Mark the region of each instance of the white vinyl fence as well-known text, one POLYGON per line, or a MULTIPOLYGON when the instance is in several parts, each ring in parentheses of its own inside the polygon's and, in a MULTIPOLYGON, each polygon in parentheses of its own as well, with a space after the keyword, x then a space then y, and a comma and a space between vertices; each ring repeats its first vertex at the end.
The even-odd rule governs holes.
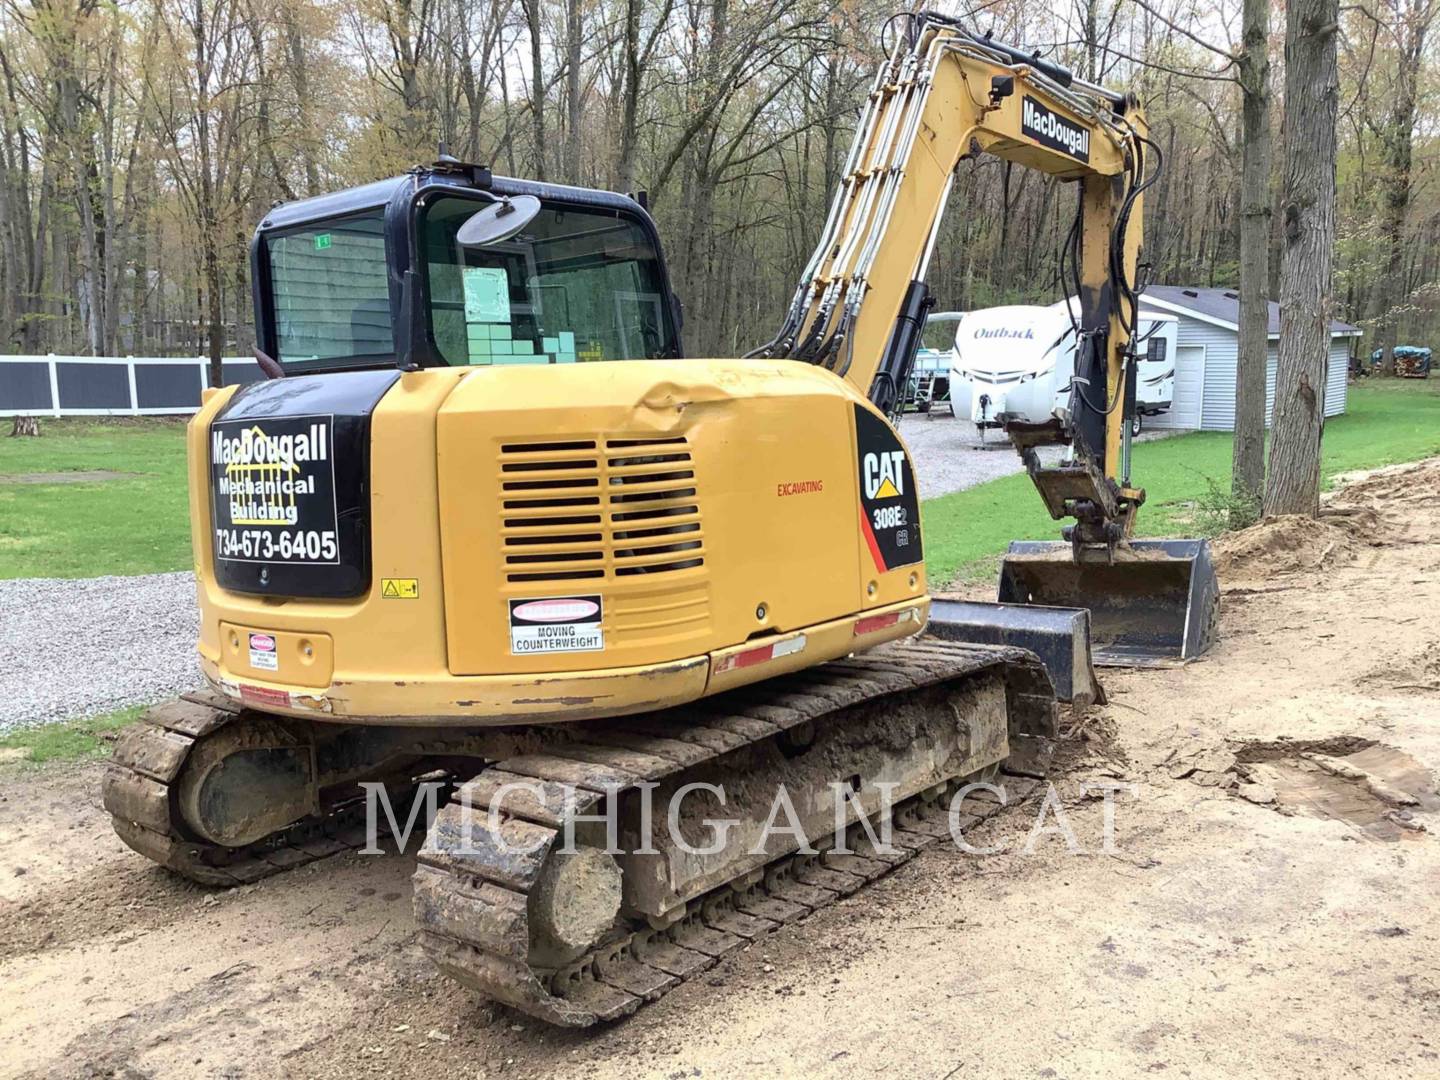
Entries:
MULTIPOLYGON (((45 356, 0 356, 0 416, 185 415, 198 409, 202 389, 209 385, 209 360, 204 357, 115 357, 63 356, 52 354, 45 356)), ((224 385, 244 384, 261 380, 265 376, 251 357, 222 358, 224 385)))

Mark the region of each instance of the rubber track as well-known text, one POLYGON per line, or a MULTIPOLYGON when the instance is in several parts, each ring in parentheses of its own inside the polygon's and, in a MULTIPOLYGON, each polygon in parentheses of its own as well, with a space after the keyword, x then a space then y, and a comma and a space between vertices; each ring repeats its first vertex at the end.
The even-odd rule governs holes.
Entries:
MULTIPOLYGON (((580 810, 593 806, 606 784, 657 780, 842 708, 930 686, 1000 673, 1006 681, 1013 760, 1029 775, 1003 775, 1009 805, 1030 794, 1045 766, 1056 714, 1053 693, 1039 661, 1022 650, 919 639, 663 712, 577 726, 576 743, 501 762, 459 789, 455 802, 443 810, 419 855, 414 897, 422 944, 440 968, 460 983, 553 1024, 580 1028, 628 1015, 751 941, 856 891, 949 834, 946 807, 918 796, 894 807, 893 854, 862 848, 858 838, 844 847, 867 854, 790 855, 774 861, 743 892, 728 884, 690 901, 682 919, 662 931, 641 924, 616 933, 581 959, 556 971, 529 966, 528 892, 560 823, 552 805, 516 806, 512 791, 501 826, 515 847, 539 843, 539 854, 526 859, 498 853, 481 859, 447 820, 467 804, 466 818, 485 821, 491 796, 501 784, 519 779, 573 785, 596 794, 580 810)), ((1001 804, 983 791, 962 801, 962 827, 996 813, 1001 804)))
POLYGON ((140 721, 122 732, 102 784, 102 799, 118 835, 130 848, 194 882, 215 886, 232 886, 252 882, 341 852, 365 847, 367 836, 363 799, 324 818, 309 818, 249 846, 231 849, 192 839, 180 820, 174 786, 194 745, 240 718, 240 709, 219 696, 201 692, 183 696, 150 708, 140 721))

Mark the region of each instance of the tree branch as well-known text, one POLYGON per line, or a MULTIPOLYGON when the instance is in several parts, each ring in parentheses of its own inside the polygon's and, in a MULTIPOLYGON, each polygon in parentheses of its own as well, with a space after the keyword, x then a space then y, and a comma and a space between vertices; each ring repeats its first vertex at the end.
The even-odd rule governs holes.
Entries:
POLYGON ((1137 5, 1175 32, 1213 53, 1226 59, 1232 64, 1239 60, 1236 55, 1205 40, 1189 30, 1180 26, 1170 19, 1153 8, 1144 0, 1131 0, 1137 5))

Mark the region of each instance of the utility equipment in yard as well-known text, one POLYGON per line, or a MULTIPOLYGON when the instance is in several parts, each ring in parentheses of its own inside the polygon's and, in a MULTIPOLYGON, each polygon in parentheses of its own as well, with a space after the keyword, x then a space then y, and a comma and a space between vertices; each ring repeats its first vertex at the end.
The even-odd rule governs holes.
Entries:
POLYGON ((944 409, 953 417, 954 413, 950 389, 952 364, 955 353, 955 324, 965 317, 963 313, 931 311, 926 318, 910 377, 903 406, 905 410, 913 409, 933 419, 939 409, 944 409))
MULTIPOLYGON (((923 271, 956 161, 980 149, 1079 182, 1084 197, 1082 279, 1092 403, 1066 429, 1088 453, 1120 452, 1124 345, 1130 322, 1145 126, 1134 101, 1082 85, 1066 72, 937 17, 906 17, 906 33, 877 79, 822 241, 781 333, 759 357, 681 360, 680 319, 653 224, 637 201, 609 193, 513 180, 447 159, 396 179, 276 208, 259 225, 252 252, 258 339, 278 379, 210 392, 189 430, 190 503, 200 617, 199 661, 212 692, 159 706, 120 740, 103 794, 119 835, 137 851, 202 883, 248 881, 358 843, 359 782, 384 781, 401 791, 437 773, 456 782, 419 852, 413 897, 424 944, 439 966, 462 983, 554 1023, 581 1026, 626 1014, 755 936, 856 889, 944 830, 943 798, 971 779, 1044 772, 1053 732, 1054 697, 1040 662, 1022 649, 920 638, 929 609, 914 465, 887 417, 900 398, 924 306, 923 271), (861 814, 892 818, 898 855, 855 840, 861 814), (792 831, 765 828, 782 786, 815 854, 792 831), (690 792, 673 829, 645 830, 647 806, 663 826, 665 797, 690 792), (566 844, 566 823, 610 811, 618 834, 583 821, 566 844), (705 816, 737 822, 711 847, 705 816), (695 785, 724 789, 723 814, 695 785)), ((1121 546, 1101 527, 1140 501, 1084 454, 1071 472, 1033 472, 1045 492, 1063 480, 1087 542, 1121 546)))

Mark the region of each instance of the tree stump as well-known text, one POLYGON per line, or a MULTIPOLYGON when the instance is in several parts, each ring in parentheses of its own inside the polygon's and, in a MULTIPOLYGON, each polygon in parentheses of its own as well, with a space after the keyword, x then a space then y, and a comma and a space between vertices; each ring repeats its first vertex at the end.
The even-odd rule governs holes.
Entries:
POLYGON ((38 420, 35 416, 15 416, 10 437, 27 436, 39 437, 41 433, 38 420))

